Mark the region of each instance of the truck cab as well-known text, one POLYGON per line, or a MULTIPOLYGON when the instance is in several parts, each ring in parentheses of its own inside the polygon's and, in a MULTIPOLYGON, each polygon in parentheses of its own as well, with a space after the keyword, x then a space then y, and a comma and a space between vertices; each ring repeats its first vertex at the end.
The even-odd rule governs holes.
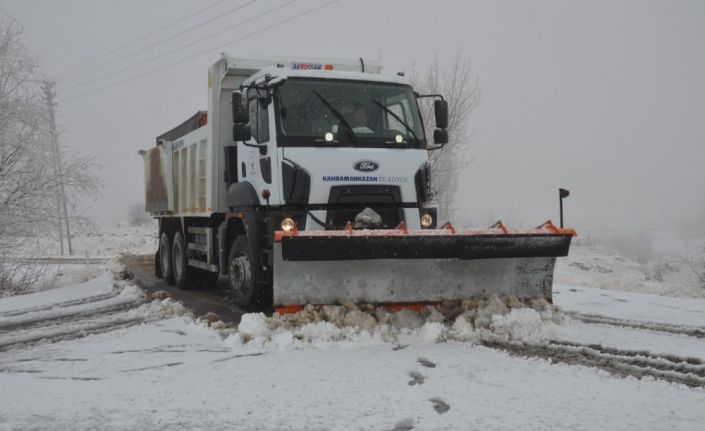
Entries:
POLYGON ((236 154, 237 175, 231 176, 230 190, 236 182, 250 184, 262 202, 294 221, 297 229, 314 230, 342 229, 367 207, 382 217, 380 222, 365 227, 393 229, 403 222, 410 228, 421 228, 420 217, 426 214, 435 219, 434 209, 419 210, 429 198, 429 182, 426 137, 413 88, 401 77, 386 77, 364 72, 336 72, 333 65, 322 65, 308 64, 306 69, 278 66, 265 68, 243 82, 242 88, 234 92, 233 102, 234 122, 233 150, 236 154), (268 203, 262 200, 263 193, 268 196, 268 203))

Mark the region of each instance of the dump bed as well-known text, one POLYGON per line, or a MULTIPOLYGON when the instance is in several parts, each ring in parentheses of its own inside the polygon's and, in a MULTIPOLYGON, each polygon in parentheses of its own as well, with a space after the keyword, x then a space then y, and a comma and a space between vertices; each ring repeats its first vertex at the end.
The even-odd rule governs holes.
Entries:
MULTIPOLYGON (((210 174, 210 161, 212 149, 209 143, 209 130, 204 123, 191 123, 195 118, 193 118, 159 137, 157 146, 142 153, 144 162, 146 210, 154 216, 178 215, 191 216, 209 216, 213 211, 212 205, 213 197, 210 174), (181 136, 184 131, 193 128, 197 124, 201 126, 181 136)), ((204 121, 205 116, 201 114, 199 118, 204 121)))

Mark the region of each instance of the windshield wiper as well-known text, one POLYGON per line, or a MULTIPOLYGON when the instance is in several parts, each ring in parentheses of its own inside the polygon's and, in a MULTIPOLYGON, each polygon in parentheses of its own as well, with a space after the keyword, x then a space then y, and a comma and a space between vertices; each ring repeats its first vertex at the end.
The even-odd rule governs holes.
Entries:
POLYGON ((311 90, 330 111, 340 121, 351 138, 354 144, 358 145, 357 138, 351 126, 342 114, 338 111, 316 90, 311 90))
POLYGON ((384 111, 389 114, 394 118, 401 124, 410 132, 416 143, 418 145, 421 143, 412 128, 403 120, 396 114, 388 108, 378 101, 374 99, 371 99, 373 103, 374 103, 384 111))

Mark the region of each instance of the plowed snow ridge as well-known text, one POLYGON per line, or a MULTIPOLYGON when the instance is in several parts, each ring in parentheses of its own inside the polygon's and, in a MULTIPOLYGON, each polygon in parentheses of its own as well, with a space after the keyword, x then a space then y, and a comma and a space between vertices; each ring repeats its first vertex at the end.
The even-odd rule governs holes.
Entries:
POLYGON ((5 300, 5 310, 0 313, 0 351, 40 342, 52 342, 83 337, 160 319, 186 314, 186 310, 181 305, 170 300, 147 302, 144 293, 137 287, 122 281, 114 282, 108 273, 96 279, 81 285, 30 294, 5 300), (7 309, 12 305, 17 305, 17 309, 7 309), (39 305, 27 306, 39 302, 39 305))
POLYGON ((705 387, 705 368, 700 360, 692 358, 653 354, 649 352, 638 352, 604 347, 600 345, 585 345, 577 343, 553 342, 545 344, 482 342, 487 347, 504 350, 511 354, 523 357, 535 357, 568 364, 599 368, 620 376, 629 376, 638 378, 649 377, 686 385, 692 387, 705 387))
POLYGON ((705 338, 705 327, 681 325, 653 322, 614 318, 595 314, 586 314, 574 312, 567 312, 566 314, 572 318, 587 323, 601 324, 647 330, 685 335, 700 338, 705 338))
MULTIPOLYGON (((276 350, 300 347, 307 344, 313 345, 355 341, 394 343, 402 349, 405 344, 448 342, 469 342, 504 351, 523 357, 535 357, 568 364, 598 368, 619 376, 631 376, 639 379, 648 377, 694 387, 705 387, 705 364, 702 359, 666 353, 656 353, 646 350, 628 350, 594 344, 586 344, 567 341, 557 341, 554 336, 555 325, 563 319, 552 306, 508 308, 498 297, 480 303, 476 309, 466 310, 452 320, 432 309, 421 315, 403 312, 394 314, 366 311, 352 306, 317 309, 311 308, 297 315, 268 317, 258 314, 244 315, 237 333, 225 341, 236 346, 276 350)), ((684 328, 677 325, 662 325, 672 333, 683 334, 684 328)), ((649 322, 639 322, 651 329, 661 324, 649 322)), ((624 325, 637 330, 645 329, 637 325, 624 325)))
POLYGON ((81 317, 97 315, 120 309, 127 309, 144 301, 144 296, 140 290, 134 286, 129 285, 125 286, 116 286, 110 294, 93 296, 93 300, 78 300, 39 307, 33 310, 11 315, 0 316, 0 334, 5 331, 53 321, 58 322, 69 320, 73 317, 81 317))
POLYGON ((5 317, 11 317, 29 313, 67 307, 105 300, 116 296, 121 292, 114 288, 111 292, 103 294, 95 295, 77 299, 59 302, 55 302, 38 306, 31 307, 15 310, 0 312, 0 321, 5 317))

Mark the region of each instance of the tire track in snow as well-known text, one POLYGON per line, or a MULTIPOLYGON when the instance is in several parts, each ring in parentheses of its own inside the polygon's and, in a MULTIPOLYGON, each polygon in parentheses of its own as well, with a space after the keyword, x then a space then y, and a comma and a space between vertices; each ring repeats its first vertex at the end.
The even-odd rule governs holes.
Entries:
POLYGON ((705 387, 705 364, 699 359, 675 356, 670 354, 656 354, 652 352, 624 350, 593 344, 584 344, 560 341, 554 341, 547 344, 529 344, 492 342, 486 341, 481 344, 490 348, 506 351, 515 356, 540 358, 571 365, 581 365, 589 367, 602 369, 616 375, 624 377, 630 376, 638 378, 648 377, 686 385, 690 387, 705 387))
POLYGON ((30 333, 24 336, 14 337, 4 340, 0 340, 0 352, 12 349, 18 347, 23 347, 43 342, 52 343, 72 339, 79 339, 91 335, 99 334, 138 325, 150 321, 142 317, 128 317, 126 314, 124 318, 119 318, 106 321, 99 321, 71 327, 58 328, 52 331, 30 333))
POLYGON ((77 318, 82 319, 111 314, 128 310, 137 306, 145 301, 138 299, 105 306, 86 310, 79 310, 63 314, 52 316, 38 317, 34 319, 21 320, 4 324, 0 324, 0 335, 14 331, 45 327, 73 321, 77 318))
POLYGON ((643 330, 647 330, 659 332, 663 332, 673 334, 685 335, 698 338, 705 338, 705 327, 701 327, 654 322, 615 318, 594 314, 586 314, 574 312, 563 312, 572 318, 580 321, 584 323, 609 325, 643 330))
POLYGON ((108 293, 90 296, 73 300, 58 302, 44 305, 3 312, 0 312, 0 318, 5 317, 14 317, 30 313, 70 307, 80 305, 106 300, 115 297, 121 293, 119 289, 114 289, 108 293))
POLYGON ((699 366, 705 369, 705 363, 702 359, 693 357, 686 357, 665 353, 656 353, 646 350, 623 350, 595 343, 585 344, 562 340, 558 341, 555 340, 550 342, 550 344, 571 346, 578 347, 587 347, 598 350, 604 353, 611 354, 624 355, 636 357, 642 356, 651 358, 656 360, 660 359, 669 361, 673 363, 683 363, 695 366, 699 366))

